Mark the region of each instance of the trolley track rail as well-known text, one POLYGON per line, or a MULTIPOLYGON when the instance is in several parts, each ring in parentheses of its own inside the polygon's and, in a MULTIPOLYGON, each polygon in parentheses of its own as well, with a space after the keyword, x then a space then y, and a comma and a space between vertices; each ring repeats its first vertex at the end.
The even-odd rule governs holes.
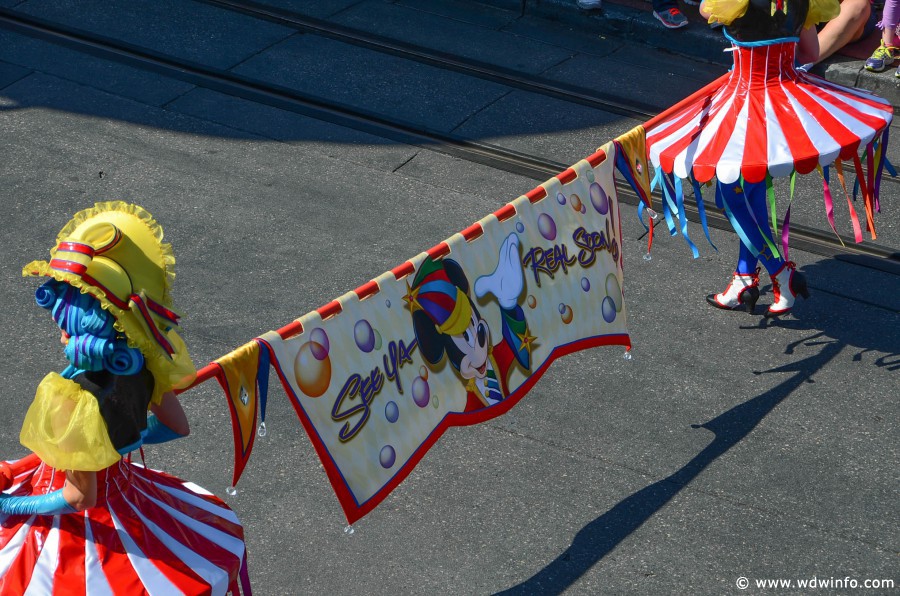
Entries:
MULTIPOLYGON (((593 90, 467 58, 385 37, 283 9, 248 0, 193 0, 199 3, 221 8, 295 29, 301 32, 317 35, 364 48, 464 74, 532 93, 540 94, 634 119, 637 124, 651 119, 659 114, 656 107, 631 99, 627 100, 593 90)), ((884 177, 883 184, 900 186, 900 178, 884 177)), ((866 164, 863 163, 862 171, 867 172, 866 164)))
POLYGON ((194 0, 199 2, 229 10, 338 41, 467 75, 503 85, 576 103, 634 119, 639 123, 656 115, 655 107, 633 100, 628 101, 592 90, 466 58, 388 38, 277 8, 250 1, 236 0, 194 0))
MULTIPOLYGON (((148 70, 204 88, 311 117, 399 142, 421 147, 507 172, 542 181, 562 172, 568 165, 482 142, 475 141, 333 102, 298 91, 205 65, 177 58, 125 42, 54 23, 0 7, 0 25, 14 31, 104 58, 148 70)), ((868 242, 857 244, 851 239, 838 240, 833 233, 792 223, 792 247, 900 276, 900 250, 868 242)), ((590 98, 585 92, 561 89, 551 90, 548 81, 532 89, 526 77, 519 75, 518 82, 510 81, 509 85, 554 95, 609 111, 619 108, 600 97, 590 98)), ((298 26, 310 27, 329 35, 351 35, 345 30, 334 32, 320 22, 274 14, 266 18, 291 19, 298 26)), ((198 0, 234 10, 255 11, 259 5, 231 0, 198 0)), ((707 209, 709 226, 730 231, 732 227, 724 215, 707 209)), ((638 196, 628 187, 620 184, 619 195, 623 204, 638 205, 638 196)), ((354 43, 383 45, 393 52, 409 52, 398 43, 357 39, 354 43)), ((699 221, 698 211, 686 204, 688 219, 699 221)), ((631 109, 628 117, 643 118, 650 113, 631 109)), ((486 66, 482 65, 477 69, 482 77, 490 75, 486 66)), ((427 60, 445 60, 434 54, 427 60)))

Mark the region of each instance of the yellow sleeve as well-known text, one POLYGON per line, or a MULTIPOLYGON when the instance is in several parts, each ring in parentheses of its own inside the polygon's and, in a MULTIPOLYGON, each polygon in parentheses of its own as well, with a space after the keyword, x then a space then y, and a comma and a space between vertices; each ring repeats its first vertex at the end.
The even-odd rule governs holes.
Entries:
POLYGON ((117 462, 121 457, 112 444, 97 401, 92 394, 73 381, 61 377, 58 373, 52 372, 43 379, 38 387, 34 400, 26 414, 20 434, 20 443, 39 456, 42 461, 57 469, 85 471, 99 471, 117 462))
POLYGON ((806 20, 804 24, 804 29, 817 24, 829 21, 838 16, 840 12, 840 4, 839 0, 811 0, 806 20))
POLYGON ((735 19, 742 17, 746 13, 749 4, 749 0, 705 0, 704 4, 704 8, 710 15, 708 19, 709 23, 719 22, 729 26, 735 19))

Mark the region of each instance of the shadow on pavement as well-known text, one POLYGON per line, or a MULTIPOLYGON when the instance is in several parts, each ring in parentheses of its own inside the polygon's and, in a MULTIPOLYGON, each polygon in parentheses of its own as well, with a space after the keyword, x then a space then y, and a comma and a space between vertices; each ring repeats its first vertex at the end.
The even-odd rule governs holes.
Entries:
MULTIPOLYGON (((835 300, 813 297, 808 306, 804 304, 797 317, 769 320, 761 318, 758 325, 743 327, 749 331, 779 325, 804 337, 787 345, 784 354, 793 355, 799 347, 818 349, 817 354, 765 371, 753 371, 758 374, 794 372, 791 377, 770 390, 731 409, 701 425, 692 425, 713 432, 715 437, 711 443, 679 470, 633 494, 587 525, 575 536, 569 548, 532 577, 500 594, 506 595, 539 593, 546 594, 560 594, 575 583, 579 577, 613 550, 627 537, 664 506, 704 470, 748 435, 779 404, 826 366, 846 347, 857 350, 852 357, 853 362, 860 362, 866 353, 878 354, 872 364, 888 371, 900 370, 900 353, 895 324, 885 319, 896 319, 897 312, 888 307, 861 308, 856 311, 835 312, 835 300)), ((824 277, 830 274, 829 260, 803 268, 809 278, 824 277)), ((844 308, 852 308, 853 298, 839 298, 838 305, 844 308)), ((889 295, 893 293, 892 288, 880 288, 889 295)))
MULTIPOLYGON (((896 274, 887 275, 870 269, 856 269, 852 275, 848 274, 847 265, 839 259, 825 259, 805 266, 801 269, 810 282, 813 294, 809 302, 800 305, 798 316, 781 319, 760 319, 758 324, 743 329, 764 329, 770 326, 777 326, 805 336, 801 339, 786 346, 785 355, 791 355, 799 345, 812 346, 834 341, 855 351, 852 362, 861 362, 865 354, 877 355, 872 364, 888 371, 900 370, 900 344, 896 324, 887 320, 900 314, 900 277, 896 274), (846 286, 833 293, 823 289, 835 285, 829 280, 840 279, 846 286)), ((774 369, 766 372, 779 372, 784 369, 774 369)))

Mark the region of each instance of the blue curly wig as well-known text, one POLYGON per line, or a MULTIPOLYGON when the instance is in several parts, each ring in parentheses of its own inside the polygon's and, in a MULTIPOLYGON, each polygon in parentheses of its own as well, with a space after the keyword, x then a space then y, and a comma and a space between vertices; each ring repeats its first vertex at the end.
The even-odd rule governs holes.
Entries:
POLYGON ((62 376, 69 378, 80 372, 106 370, 117 375, 133 375, 142 369, 144 358, 140 351, 127 345, 125 338, 114 329, 115 318, 102 308, 98 300, 88 294, 83 294, 76 288, 63 282, 49 280, 36 290, 35 298, 38 305, 48 310, 60 329, 70 337, 64 351, 70 365, 62 376))

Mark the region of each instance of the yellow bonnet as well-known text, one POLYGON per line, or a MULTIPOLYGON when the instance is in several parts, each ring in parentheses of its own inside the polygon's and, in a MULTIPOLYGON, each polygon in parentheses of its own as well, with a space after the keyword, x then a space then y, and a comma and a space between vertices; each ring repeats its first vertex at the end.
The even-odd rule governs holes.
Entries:
POLYGON ((153 401, 158 403, 164 392, 189 386, 196 374, 185 345, 177 333, 180 315, 174 311, 169 291, 174 278, 175 259, 170 244, 162 242, 163 230, 148 211, 139 206, 119 201, 99 203, 75 214, 59 233, 56 245, 50 252, 50 261, 34 261, 23 268, 23 276, 47 276, 68 284, 96 298, 104 309, 113 314, 116 320, 115 328, 126 336, 129 345, 140 350, 155 381, 153 401))

